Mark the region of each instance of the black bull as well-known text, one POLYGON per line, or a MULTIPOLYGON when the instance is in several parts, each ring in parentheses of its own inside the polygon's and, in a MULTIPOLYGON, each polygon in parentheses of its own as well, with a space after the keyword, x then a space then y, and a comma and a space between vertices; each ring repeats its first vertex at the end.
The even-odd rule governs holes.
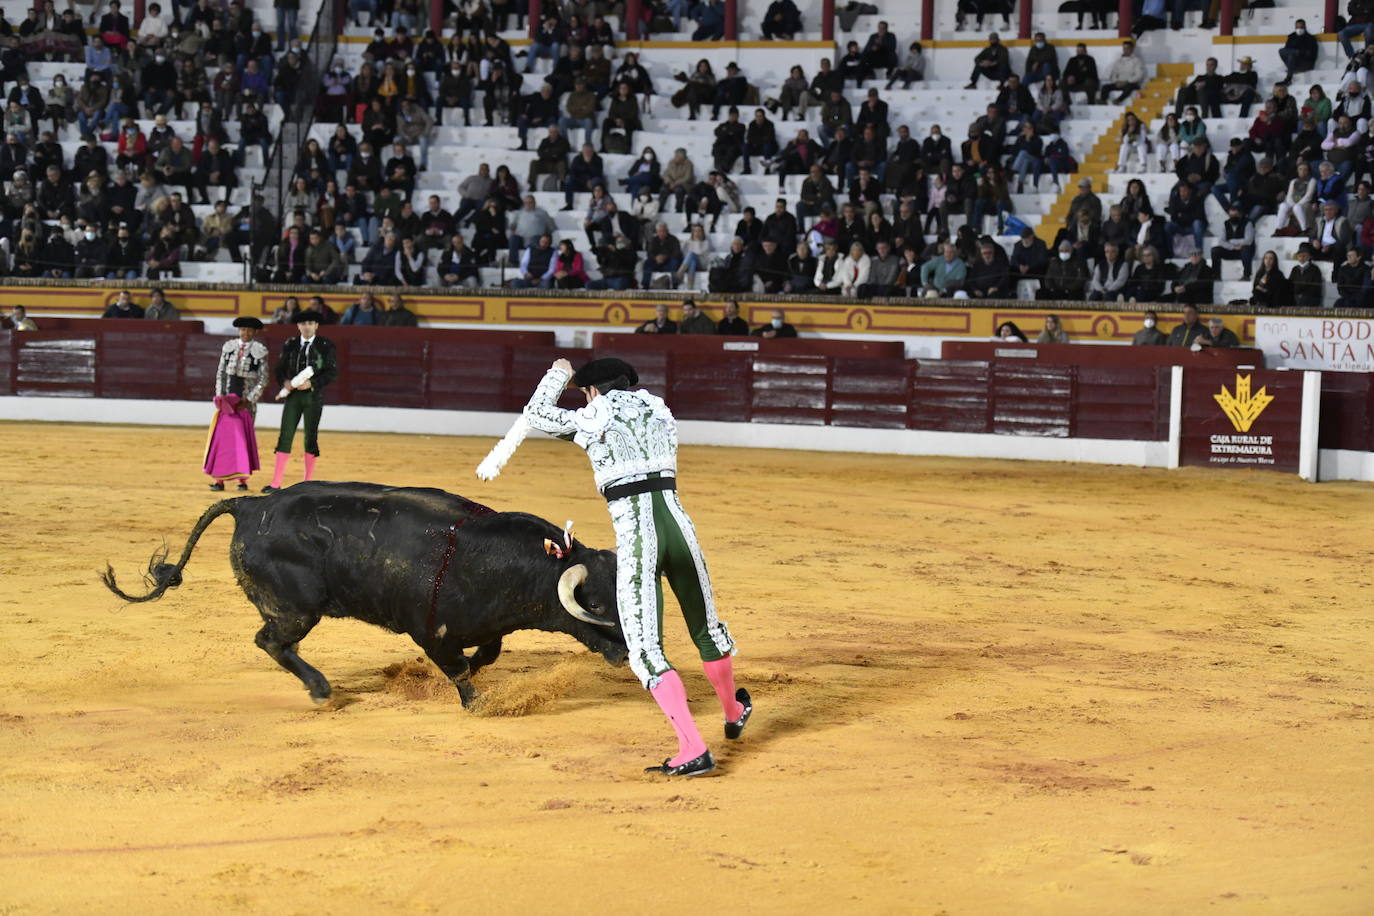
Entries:
POLYGON ((255 642, 282 667, 299 677, 317 703, 332 695, 327 678, 297 655, 298 644, 324 616, 356 618, 410 636, 454 684, 465 707, 475 698, 470 676, 499 657, 503 637, 519 629, 567 633, 617 665, 628 655, 615 605, 615 553, 591 549, 576 541, 566 550, 562 531, 543 519, 525 513, 499 512, 437 489, 397 488, 373 484, 307 482, 264 496, 223 500, 210 507, 194 526, 177 564, 167 564, 165 550, 154 555, 149 565, 151 592, 138 598, 122 592, 109 566, 102 578, 111 591, 127 601, 151 601, 181 583, 181 575, 201 534, 219 515, 232 514, 236 524, 229 557, 239 585, 264 618, 255 642), (462 650, 477 646, 470 658, 462 650))

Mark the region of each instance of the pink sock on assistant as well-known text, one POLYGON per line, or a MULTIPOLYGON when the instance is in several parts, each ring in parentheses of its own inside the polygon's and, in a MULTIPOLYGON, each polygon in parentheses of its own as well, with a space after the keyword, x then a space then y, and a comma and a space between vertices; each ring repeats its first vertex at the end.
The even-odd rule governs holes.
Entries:
POLYGON ((695 725, 690 713, 685 686, 676 670, 670 670, 661 676, 659 685, 651 690, 652 695, 675 730, 679 741, 679 754, 669 760, 669 765, 676 766, 696 758, 706 751, 706 745, 695 725))
POLYGON ((743 713, 743 705, 735 699, 736 690, 733 672, 732 657, 728 655, 715 661, 703 662, 703 668, 708 679, 712 685, 720 702, 727 721, 736 721, 743 713))
POLYGON ((316 464, 318 456, 307 453, 304 456, 304 465, 305 469, 304 480, 309 481, 313 479, 316 464))
POLYGON ((274 488, 280 488, 285 470, 290 457, 290 453, 275 452, 275 463, 274 474, 270 485, 274 488))

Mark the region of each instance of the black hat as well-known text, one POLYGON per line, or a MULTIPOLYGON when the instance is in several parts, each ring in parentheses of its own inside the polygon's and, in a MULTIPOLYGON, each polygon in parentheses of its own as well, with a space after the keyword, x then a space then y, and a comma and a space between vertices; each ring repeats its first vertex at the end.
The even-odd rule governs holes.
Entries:
POLYGON ((235 319, 232 324, 236 328, 248 328, 261 331, 264 327, 262 321, 255 317, 247 316, 243 316, 235 319))
POLYGON ((309 321, 319 323, 323 323, 323 317, 321 313, 313 309, 307 309, 296 312, 291 319, 293 323, 299 323, 309 321))
POLYGON ((573 377, 573 384, 579 388, 595 387, 602 388, 609 383, 621 382, 623 386, 638 384, 638 375, 634 368, 624 361, 616 358, 600 358, 587 363, 577 370, 573 377))

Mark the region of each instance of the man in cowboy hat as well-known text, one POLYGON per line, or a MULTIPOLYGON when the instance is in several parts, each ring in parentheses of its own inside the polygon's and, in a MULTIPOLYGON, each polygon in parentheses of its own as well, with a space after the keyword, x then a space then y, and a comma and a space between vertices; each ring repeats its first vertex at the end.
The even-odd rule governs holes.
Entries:
POLYGON ((590 361, 575 373, 567 359, 556 360, 544 376, 523 412, 528 425, 576 443, 587 451, 598 487, 607 501, 617 538, 617 602, 631 667, 672 724, 679 741, 678 754, 645 771, 670 775, 699 775, 713 771, 716 763, 691 718, 684 683, 664 655, 661 631, 663 604, 660 577, 665 575, 678 600, 707 675, 721 703, 725 719, 724 734, 727 739, 739 738, 753 709, 748 691, 735 689, 732 660, 736 647, 724 623, 717 618, 710 578, 694 527, 676 494, 677 436, 675 418, 661 399, 642 389, 630 390, 639 381, 633 366, 612 357, 590 361), (558 408, 557 400, 570 384, 584 392, 588 406, 576 411, 558 408))
POLYGON ((317 335, 323 316, 314 309, 299 310, 292 318, 300 334, 285 341, 276 367, 275 376, 286 392, 279 437, 275 452, 275 468, 271 483, 262 492, 271 492, 281 487, 283 475, 290 456, 297 426, 304 419, 304 480, 312 480, 319 454, 318 429, 324 403, 322 390, 338 377, 336 351, 334 343, 317 335), (296 381, 308 368, 311 372, 307 378, 296 381))

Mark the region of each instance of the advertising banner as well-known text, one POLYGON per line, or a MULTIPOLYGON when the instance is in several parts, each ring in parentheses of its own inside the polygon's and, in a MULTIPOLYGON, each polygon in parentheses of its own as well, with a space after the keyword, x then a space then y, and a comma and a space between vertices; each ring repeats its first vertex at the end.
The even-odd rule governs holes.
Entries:
POLYGON ((1188 370, 1184 373, 1179 461, 1184 466, 1234 467, 1253 468, 1298 473, 1301 453, 1303 373, 1245 369, 1211 370, 1188 370))
POLYGON ((1265 353, 1265 366, 1343 372, 1374 372, 1374 319, 1356 318, 1314 318, 1258 317, 1255 324, 1256 346, 1265 353))

